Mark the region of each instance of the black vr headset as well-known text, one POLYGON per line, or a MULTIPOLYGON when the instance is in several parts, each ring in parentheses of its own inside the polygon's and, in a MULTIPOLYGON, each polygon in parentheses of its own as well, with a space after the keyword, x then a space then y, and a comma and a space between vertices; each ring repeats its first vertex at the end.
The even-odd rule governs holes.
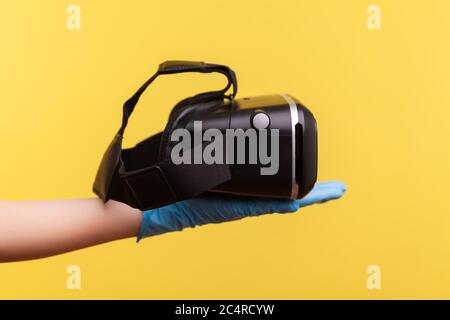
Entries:
POLYGON ((300 199, 312 189, 317 177, 317 133, 316 122, 311 112, 292 96, 286 95, 273 95, 236 99, 237 82, 235 73, 227 66, 200 62, 180 61, 166 61, 160 65, 158 70, 123 106, 122 125, 104 154, 94 182, 93 191, 105 202, 110 199, 120 201, 140 210, 147 210, 198 196, 210 192, 219 192, 239 195, 289 199, 300 199), (221 90, 201 93, 183 100, 176 104, 170 114, 169 119, 164 131, 142 141, 132 148, 122 150, 122 139, 129 118, 141 95, 152 82, 160 75, 180 73, 186 72, 219 73, 227 76, 228 84, 221 90), (178 129, 183 129, 194 136, 194 141, 188 142, 189 148, 180 149, 180 133, 178 129), (208 148, 216 161, 198 161, 195 157, 208 148), (276 164, 271 163, 272 169, 268 168, 267 156, 277 154, 276 164), (222 147, 217 144, 215 150, 211 152, 211 145, 223 140, 222 147), (239 144, 244 147, 245 155, 239 155, 239 144), (198 141, 195 137, 206 136, 209 129, 208 138, 198 141), (194 161, 179 162, 180 158, 194 161), (264 139, 274 143, 261 143, 264 139), (255 161, 255 153, 261 157, 255 161), (231 87, 232 93, 226 94, 231 87))

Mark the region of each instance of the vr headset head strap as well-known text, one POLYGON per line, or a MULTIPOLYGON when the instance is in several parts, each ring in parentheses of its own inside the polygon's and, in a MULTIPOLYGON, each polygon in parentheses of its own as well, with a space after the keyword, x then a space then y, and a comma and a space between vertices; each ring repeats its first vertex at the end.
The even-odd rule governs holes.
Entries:
POLYGON ((124 103, 123 112, 122 124, 119 130, 119 132, 122 136, 127 125, 128 120, 140 98, 143 93, 152 82, 160 75, 183 73, 189 72, 212 73, 220 73, 226 76, 228 80, 226 87, 222 90, 204 93, 184 100, 178 105, 185 106, 188 99, 195 100, 199 102, 207 99, 211 100, 215 98, 224 97, 233 100, 237 93, 237 81, 236 76, 233 70, 226 66, 201 62, 183 61, 167 61, 160 64, 157 72, 139 88, 133 96, 124 103), (231 86, 233 88, 232 95, 226 96, 225 94, 231 86))

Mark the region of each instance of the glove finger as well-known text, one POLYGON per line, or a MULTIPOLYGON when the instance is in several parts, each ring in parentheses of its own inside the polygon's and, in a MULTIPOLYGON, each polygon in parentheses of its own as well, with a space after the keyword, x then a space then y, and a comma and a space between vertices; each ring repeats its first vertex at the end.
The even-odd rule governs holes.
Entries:
POLYGON ((322 203, 331 200, 338 199, 343 196, 346 190, 346 186, 343 182, 337 181, 330 181, 316 184, 310 193, 300 200, 296 200, 298 207, 299 208, 307 206, 318 203, 322 203))

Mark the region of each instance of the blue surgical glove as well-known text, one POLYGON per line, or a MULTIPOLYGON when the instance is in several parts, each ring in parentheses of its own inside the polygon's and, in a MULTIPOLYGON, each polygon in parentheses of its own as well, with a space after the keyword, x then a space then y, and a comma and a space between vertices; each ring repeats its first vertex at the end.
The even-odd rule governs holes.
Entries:
POLYGON ((162 207, 143 212, 143 219, 137 241, 143 238, 174 231, 180 231, 188 227, 193 227, 211 223, 219 223, 236 220, 246 217, 272 213, 285 213, 296 212, 299 208, 318 203, 340 198, 346 192, 346 187, 344 183, 336 181, 317 183, 310 193, 302 199, 296 200, 283 200, 236 196, 231 195, 211 194, 205 196, 182 201, 162 207))

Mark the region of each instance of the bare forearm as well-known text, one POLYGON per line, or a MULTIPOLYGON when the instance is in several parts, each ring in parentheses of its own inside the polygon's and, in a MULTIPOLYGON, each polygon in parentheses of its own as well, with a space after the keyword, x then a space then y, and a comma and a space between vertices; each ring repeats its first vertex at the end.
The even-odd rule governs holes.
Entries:
POLYGON ((39 258, 66 252, 106 242, 135 236, 138 232, 142 217, 141 211, 130 207, 122 203, 110 200, 105 205, 99 198, 90 198, 88 199, 49 200, 0 201, 0 262, 14 261, 39 258))

